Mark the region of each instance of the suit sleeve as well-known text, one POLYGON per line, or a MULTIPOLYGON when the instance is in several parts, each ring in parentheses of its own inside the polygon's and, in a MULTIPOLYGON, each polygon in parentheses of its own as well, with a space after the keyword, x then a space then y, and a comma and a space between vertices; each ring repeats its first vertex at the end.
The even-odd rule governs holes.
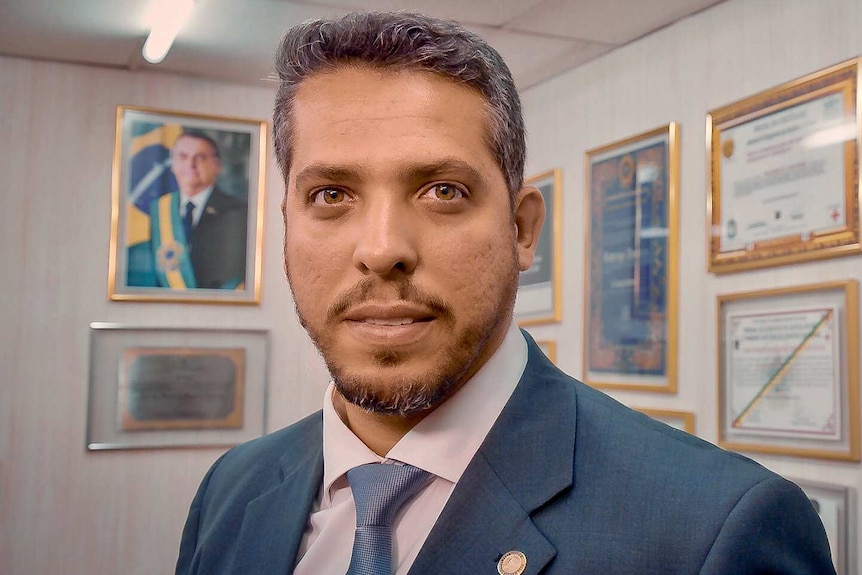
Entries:
POLYGON ((700 571, 700 575, 835 575, 824 527, 810 501, 796 485, 781 478, 773 477, 756 484, 739 500, 727 517, 700 571))
POLYGON ((175 571, 175 575, 190 575, 198 573, 198 556, 197 552, 201 513, 205 496, 211 479, 216 469, 224 456, 223 454, 211 467, 203 479, 191 504, 189 512, 183 531, 180 543, 179 553, 175 571))

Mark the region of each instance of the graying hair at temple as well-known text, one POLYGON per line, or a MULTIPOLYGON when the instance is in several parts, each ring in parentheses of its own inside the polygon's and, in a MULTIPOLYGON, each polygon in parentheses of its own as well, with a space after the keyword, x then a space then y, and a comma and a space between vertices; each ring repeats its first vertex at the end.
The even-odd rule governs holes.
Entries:
POLYGON ((486 102, 488 145, 504 175, 511 197, 523 186, 525 159, 525 131, 519 97, 510 72, 499 53, 478 36, 456 23, 407 12, 374 13, 350 13, 338 19, 308 21, 287 31, 277 52, 275 64, 279 82, 273 119, 275 152, 286 183, 288 178, 292 157, 291 117, 294 97, 302 81, 318 73, 330 71, 346 65, 364 65, 372 68, 432 72, 479 91, 486 102))

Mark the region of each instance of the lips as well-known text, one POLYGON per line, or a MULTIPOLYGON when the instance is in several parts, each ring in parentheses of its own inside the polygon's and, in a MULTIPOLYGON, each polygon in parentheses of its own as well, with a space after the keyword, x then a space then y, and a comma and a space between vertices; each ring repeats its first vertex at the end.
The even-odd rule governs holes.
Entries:
POLYGON ((405 304, 362 304, 347 311, 343 317, 344 323, 350 332, 363 345, 370 345, 375 347, 384 345, 388 347, 410 345, 422 340, 429 332, 430 327, 436 318, 432 312, 422 306, 405 304))
POLYGON ((418 322, 434 319, 434 313, 423 306, 404 303, 396 304, 362 304, 354 307, 345 312, 344 319, 352 321, 384 326, 396 326, 412 324, 418 322))
POLYGON ((374 325, 389 326, 396 326, 412 324, 416 321, 423 321, 421 320, 415 320, 412 318, 395 318, 391 319, 379 318, 367 318, 361 321, 365 323, 374 325))

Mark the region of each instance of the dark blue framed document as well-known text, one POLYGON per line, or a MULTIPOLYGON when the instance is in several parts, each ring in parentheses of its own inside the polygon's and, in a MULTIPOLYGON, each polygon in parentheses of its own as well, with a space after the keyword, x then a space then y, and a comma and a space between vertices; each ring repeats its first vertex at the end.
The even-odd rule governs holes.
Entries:
POLYGON ((586 226, 587 236, 585 290, 584 381, 597 387, 611 387, 672 393, 676 391, 676 360, 677 338, 679 127, 677 122, 586 152, 587 194, 586 226))

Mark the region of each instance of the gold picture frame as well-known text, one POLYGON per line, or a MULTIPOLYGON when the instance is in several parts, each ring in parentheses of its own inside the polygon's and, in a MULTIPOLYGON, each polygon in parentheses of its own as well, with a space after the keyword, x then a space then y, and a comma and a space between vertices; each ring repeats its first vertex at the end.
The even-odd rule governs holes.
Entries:
POLYGON ((679 181, 680 129, 678 123, 672 122, 664 126, 585 152, 585 165, 587 197, 585 222, 586 236, 584 351, 584 382, 596 387, 670 393, 677 390, 679 209, 679 181))
POLYGON ((562 172, 558 167, 525 179, 525 184, 537 187, 543 195, 546 208, 546 216, 531 269, 521 272, 518 292, 514 310, 514 316, 519 326, 530 326, 558 322, 562 321, 562 240, 562 172))
POLYGON ((111 225, 108 279, 108 292, 110 300, 236 304, 259 304, 261 296, 264 191, 267 150, 267 125, 265 121, 118 105, 116 112, 116 134, 113 164, 111 225))
POLYGON ((718 445, 731 450, 836 460, 860 461, 859 333, 858 281, 847 280, 717 296, 718 390, 718 445))
POLYGON ((695 422, 695 415, 693 412, 668 409, 638 408, 632 408, 652 418, 662 422, 670 426, 688 433, 694 435, 696 427, 695 422))
POLYGON ((542 339, 536 339, 535 342, 552 363, 557 364, 557 344, 556 340, 542 339))
POLYGON ((862 216, 862 190, 859 179, 860 108, 858 88, 859 66, 856 58, 710 111, 706 118, 708 169, 708 270, 714 273, 725 273, 862 253, 859 224, 862 216))

